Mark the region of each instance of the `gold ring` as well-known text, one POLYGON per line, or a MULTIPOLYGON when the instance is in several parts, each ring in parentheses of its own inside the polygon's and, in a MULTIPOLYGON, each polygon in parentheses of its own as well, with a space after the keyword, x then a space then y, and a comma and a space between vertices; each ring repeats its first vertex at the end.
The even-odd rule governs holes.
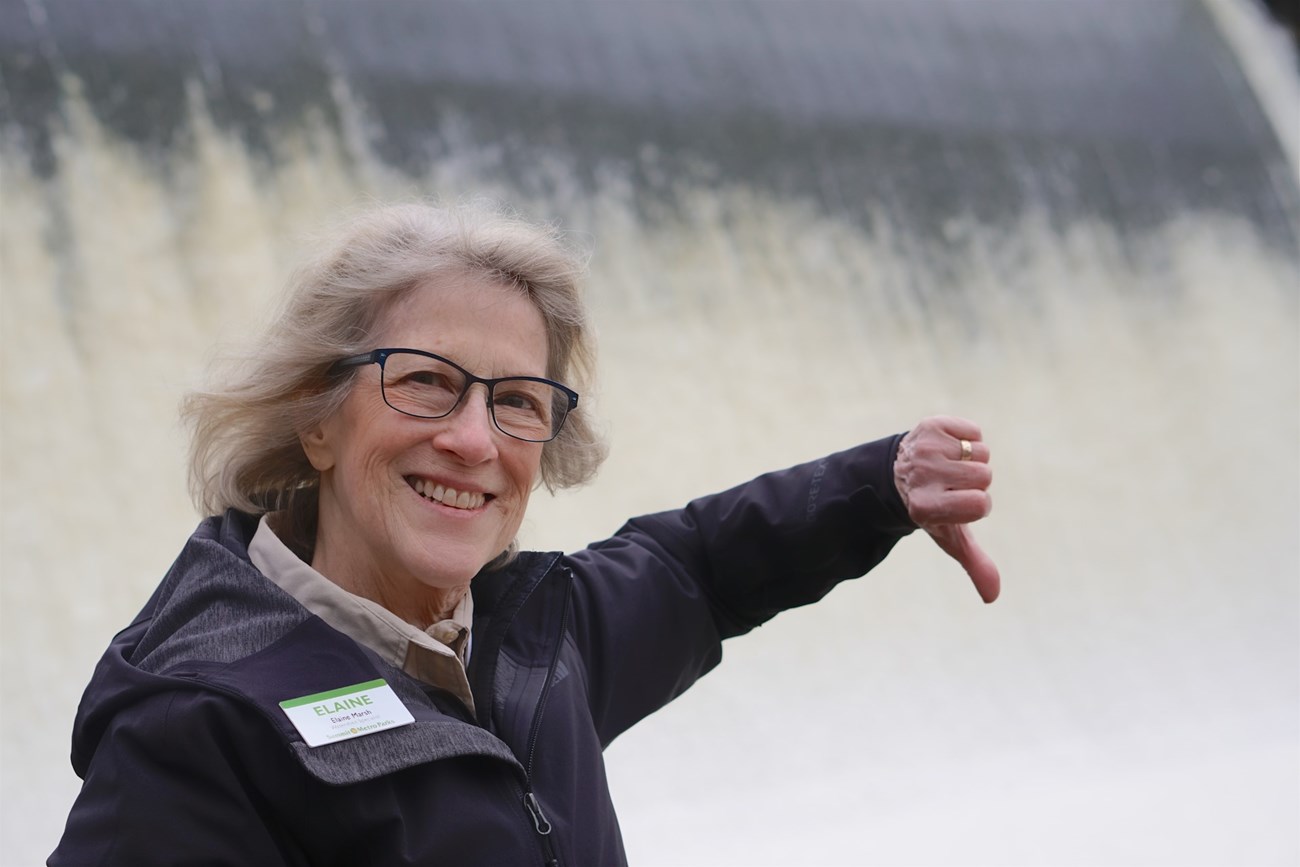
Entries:
POLYGON ((965 439, 960 440, 961 452, 960 461, 968 461, 972 459, 973 450, 971 442, 965 439))

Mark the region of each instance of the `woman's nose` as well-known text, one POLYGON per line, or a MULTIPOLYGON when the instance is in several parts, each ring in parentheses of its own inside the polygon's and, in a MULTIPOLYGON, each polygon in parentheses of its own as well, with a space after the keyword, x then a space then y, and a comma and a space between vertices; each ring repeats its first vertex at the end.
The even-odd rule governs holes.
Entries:
POLYGON ((436 447, 454 453, 465 463, 471 465, 482 463, 495 457, 497 453, 497 431, 487 404, 487 395, 479 388, 471 387, 451 413, 438 421, 438 428, 432 439, 436 447))

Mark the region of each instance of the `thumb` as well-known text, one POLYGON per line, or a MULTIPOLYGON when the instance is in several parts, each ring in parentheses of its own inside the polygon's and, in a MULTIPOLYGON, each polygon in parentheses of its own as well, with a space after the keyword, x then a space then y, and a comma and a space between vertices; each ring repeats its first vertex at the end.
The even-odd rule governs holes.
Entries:
POLYGON ((962 524, 947 524, 925 527, 926 531, 941 549, 960 564, 970 577, 977 591, 986 604, 996 600, 1000 592, 1000 573, 992 560, 975 541, 967 526, 962 524))

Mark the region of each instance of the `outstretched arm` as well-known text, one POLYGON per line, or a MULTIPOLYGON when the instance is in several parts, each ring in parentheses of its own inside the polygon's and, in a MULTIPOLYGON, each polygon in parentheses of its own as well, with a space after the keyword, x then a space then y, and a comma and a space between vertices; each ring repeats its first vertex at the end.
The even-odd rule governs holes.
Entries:
POLYGON ((616 535, 567 558, 575 573, 575 637, 589 668, 594 717, 604 742, 675 697, 720 660, 720 640, 750 631, 781 611, 820 600, 840 582, 862 575, 878 564, 901 538, 915 529, 894 489, 893 458, 901 436, 891 436, 778 472, 768 473, 730 490, 696 499, 684 508, 631 519, 616 535))

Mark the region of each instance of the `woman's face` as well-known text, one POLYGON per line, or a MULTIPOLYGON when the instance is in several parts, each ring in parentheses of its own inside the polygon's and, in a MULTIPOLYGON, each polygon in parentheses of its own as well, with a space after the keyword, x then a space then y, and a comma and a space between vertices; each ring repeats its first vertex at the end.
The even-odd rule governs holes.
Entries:
MULTIPOLYGON (((424 420, 399 413, 384 402, 380 387, 380 367, 376 364, 359 368, 351 391, 338 411, 317 429, 301 436, 307 455, 321 475, 319 528, 313 566, 336 583, 396 608, 435 590, 444 593, 464 588, 479 570, 508 547, 518 531, 539 470, 543 445, 510 438, 494 427, 486 402, 485 387, 475 384, 448 417, 424 420)), ((436 353, 485 378, 518 375, 547 375, 547 339, 543 319, 533 304, 521 294, 482 277, 448 278, 425 283, 386 313, 374 348, 414 348, 436 353)))

